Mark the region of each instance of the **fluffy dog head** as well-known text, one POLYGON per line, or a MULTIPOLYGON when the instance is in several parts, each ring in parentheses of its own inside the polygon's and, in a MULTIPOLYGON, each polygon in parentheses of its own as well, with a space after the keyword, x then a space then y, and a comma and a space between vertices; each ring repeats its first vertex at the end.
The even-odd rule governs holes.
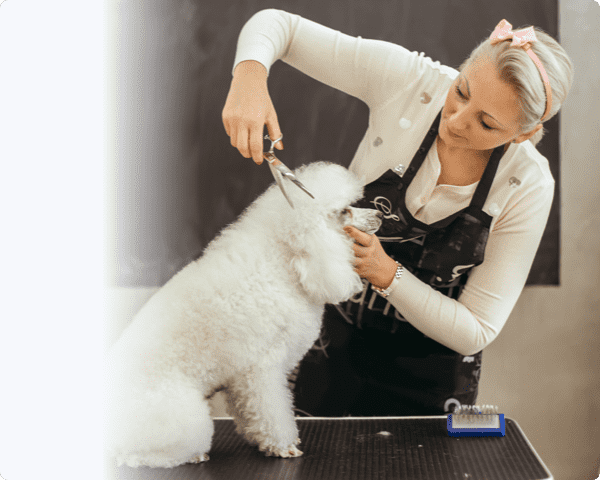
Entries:
POLYGON ((352 204, 363 196, 363 187, 358 178, 347 169, 339 165, 321 161, 299 167, 294 172, 298 178, 316 198, 312 199, 299 189, 289 182, 285 183, 286 191, 294 203, 295 208, 310 208, 313 212, 317 209, 323 212, 329 212, 341 210, 352 204))
POLYGON ((344 225, 353 225, 372 234, 381 224, 377 210, 354 209, 349 207, 363 196, 363 187, 359 179, 347 169, 339 165, 326 162, 316 162, 298 168, 294 173, 313 195, 314 199, 290 182, 283 180, 286 192, 294 204, 293 210, 275 184, 265 194, 264 201, 269 203, 269 207, 276 222, 272 223, 273 232, 278 242, 286 245, 291 254, 290 264, 296 272, 303 288, 314 301, 320 303, 338 303, 361 291, 363 287, 361 280, 354 270, 354 253, 352 247, 353 241, 343 230, 344 225))

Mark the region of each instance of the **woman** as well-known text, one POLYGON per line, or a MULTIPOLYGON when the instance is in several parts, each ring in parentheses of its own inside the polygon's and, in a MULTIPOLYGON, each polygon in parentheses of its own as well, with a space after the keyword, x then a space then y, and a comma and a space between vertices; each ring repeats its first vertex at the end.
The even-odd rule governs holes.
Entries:
POLYGON ((444 414, 461 404, 472 404, 476 401, 483 348, 496 339, 522 291, 546 225, 554 194, 554 182, 547 161, 534 147, 544 133, 542 123, 558 113, 572 83, 572 64, 563 49, 548 34, 531 28, 515 32, 505 20, 472 53, 458 71, 391 43, 351 37, 278 9, 260 11, 243 27, 238 43, 231 87, 223 112, 224 125, 232 144, 245 157, 262 163, 262 134, 265 123, 272 139, 282 135, 266 86, 269 68, 278 58, 312 77, 364 101, 370 108, 369 126, 349 168, 365 181, 365 196, 358 205, 381 210, 385 223, 373 237, 350 227, 347 232, 355 241, 356 269, 366 286, 361 294, 342 305, 328 307, 323 326, 329 347, 311 351, 301 364, 295 390, 297 407, 313 415, 421 415, 444 414))

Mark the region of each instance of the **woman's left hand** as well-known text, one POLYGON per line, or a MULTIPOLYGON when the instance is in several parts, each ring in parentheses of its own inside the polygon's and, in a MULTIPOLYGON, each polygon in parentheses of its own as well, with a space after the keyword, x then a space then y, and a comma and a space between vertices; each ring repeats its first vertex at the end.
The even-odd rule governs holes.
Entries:
POLYGON ((397 267, 397 265, 393 259, 386 254, 379 240, 376 235, 370 235, 351 226, 345 226, 344 230, 355 242, 353 246, 355 257, 355 270, 361 278, 364 278, 377 287, 385 289, 390 285, 394 277, 397 267))

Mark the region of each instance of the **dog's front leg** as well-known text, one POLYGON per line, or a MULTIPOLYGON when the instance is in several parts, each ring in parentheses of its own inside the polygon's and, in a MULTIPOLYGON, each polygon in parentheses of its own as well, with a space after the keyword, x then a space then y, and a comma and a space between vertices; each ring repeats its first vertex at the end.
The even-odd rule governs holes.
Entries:
POLYGON ((292 394, 289 389, 288 382, 281 365, 271 365, 251 368, 241 374, 228 386, 227 393, 228 410, 234 419, 238 430, 250 443, 258 445, 260 451, 264 451, 268 456, 293 457, 303 455, 296 447, 299 443, 298 432, 293 413, 293 407, 292 394))

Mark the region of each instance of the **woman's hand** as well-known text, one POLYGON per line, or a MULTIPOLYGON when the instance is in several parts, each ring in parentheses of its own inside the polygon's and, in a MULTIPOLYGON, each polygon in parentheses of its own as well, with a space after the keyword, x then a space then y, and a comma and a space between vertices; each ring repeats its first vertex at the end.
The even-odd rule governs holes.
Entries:
MULTIPOLYGON (((266 123, 270 138, 274 140, 282 136, 275 110, 268 91, 267 82, 267 69, 257 61, 245 61, 237 65, 222 114, 223 123, 226 131, 231 140, 231 145, 238 149, 245 158, 252 158, 255 163, 259 165, 263 163, 263 138, 264 127, 266 123)), ((274 146, 280 150, 284 149, 281 141, 274 146)))
POLYGON ((384 251, 379 240, 376 235, 370 235, 351 226, 345 226, 344 231, 356 242, 353 246, 355 257, 355 270, 361 278, 364 278, 377 287, 384 289, 388 287, 392 283, 397 267, 396 262, 390 257, 384 251))

